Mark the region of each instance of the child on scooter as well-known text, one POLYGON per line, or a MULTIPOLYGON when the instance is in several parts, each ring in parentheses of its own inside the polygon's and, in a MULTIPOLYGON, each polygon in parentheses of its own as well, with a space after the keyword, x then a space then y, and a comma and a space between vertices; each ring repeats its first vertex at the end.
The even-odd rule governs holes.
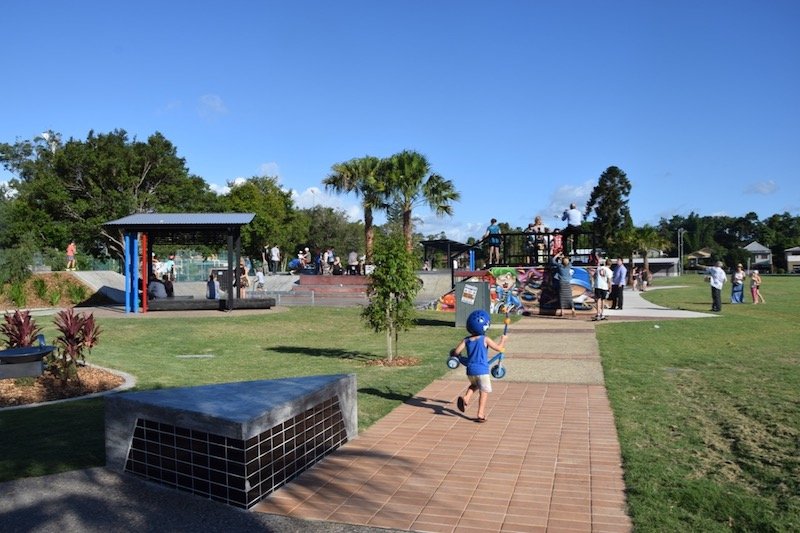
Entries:
POLYGON ((458 410, 464 413, 474 392, 479 391, 478 409, 476 422, 482 423, 486 421, 485 413, 488 395, 492 390, 488 357, 488 348, 500 352, 504 350, 506 335, 502 335, 496 343, 485 334, 491 322, 491 317, 485 310, 474 310, 467 319, 466 327, 470 335, 464 338, 450 354, 457 357, 466 349, 466 359, 465 363, 467 377, 470 383, 469 387, 463 396, 458 397, 457 402, 458 410))

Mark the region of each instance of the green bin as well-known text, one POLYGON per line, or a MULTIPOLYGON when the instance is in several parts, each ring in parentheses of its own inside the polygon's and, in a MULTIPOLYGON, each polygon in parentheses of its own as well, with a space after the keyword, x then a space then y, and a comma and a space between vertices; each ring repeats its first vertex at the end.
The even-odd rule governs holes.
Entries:
POLYGON ((470 313, 477 309, 481 309, 489 313, 491 304, 489 283, 481 281, 461 281, 456 283, 455 290, 455 312, 456 314, 455 327, 465 327, 467 319, 470 313))

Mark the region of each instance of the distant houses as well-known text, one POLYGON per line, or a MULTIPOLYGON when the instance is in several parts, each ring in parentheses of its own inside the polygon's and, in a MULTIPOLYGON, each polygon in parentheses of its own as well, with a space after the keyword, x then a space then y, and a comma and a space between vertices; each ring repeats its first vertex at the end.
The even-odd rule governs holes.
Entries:
POLYGON ((785 257, 787 265, 787 272, 800 273, 800 246, 795 247, 791 248, 785 250, 785 257))
POLYGON ((743 248, 750 253, 751 257, 748 268, 752 270, 758 270, 764 272, 771 272, 773 263, 772 260, 772 253, 770 249, 761 244, 756 241, 754 241, 743 248))

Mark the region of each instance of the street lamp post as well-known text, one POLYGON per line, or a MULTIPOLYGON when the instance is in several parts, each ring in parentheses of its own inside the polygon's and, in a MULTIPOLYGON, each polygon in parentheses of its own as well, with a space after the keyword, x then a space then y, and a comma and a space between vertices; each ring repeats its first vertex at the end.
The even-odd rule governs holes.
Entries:
POLYGON ((679 275, 683 274, 683 260, 684 248, 683 235, 687 232, 683 227, 677 229, 678 237, 678 255, 679 259, 678 268, 678 273, 679 275))

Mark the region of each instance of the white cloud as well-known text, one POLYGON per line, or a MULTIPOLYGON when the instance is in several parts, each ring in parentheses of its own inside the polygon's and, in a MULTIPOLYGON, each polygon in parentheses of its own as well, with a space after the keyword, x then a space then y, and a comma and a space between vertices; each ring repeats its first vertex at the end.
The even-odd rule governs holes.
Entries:
POLYGON ((209 187, 212 191, 218 195, 223 195, 227 194, 230 190, 230 189, 231 188, 226 185, 222 186, 218 184, 213 183, 209 183, 209 187))
POLYGON ((317 187, 312 186, 302 191, 292 190, 292 198, 297 208, 302 209, 308 209, 317 206, 328 207, 345 212, 349 220, 353 222, 359 221, 363 221, 363 210, 359 204, 353 202, 350 198, 329 193, 317 187))
POLYGON ((267 162, 260 165, 258 171, 258 175, 261 176, 275 177, 280 178, 281 176, 279 167, 276 162, 267 162))
POLYGON ((591 196, 592 191, 596 183, 592 180, 588 180, 580 185, 563 185, 559 187, 551 194, 549 202, 541 214, 545 221, 549 218, 556 216, 560 217, 564 210, 568 208, 571 203, 575 203, 582 211, 591 196))
POLYGON ((179 110, 182 106, 182 101, 178 99, 170 100, 156 111, 158 115, 168 114, 174 111, 179 110))
POLYGON ((213 94, 204 94, 198 100, 198 114, 203 118, 212 118, 226 114, 227 114, 228 110, 225 104, 220 96, 213 94))
POLYGON ((767 180, 753 183, 747 186, 744 190, 745 194, 760 195, 771 195, 778 191, 778 187, 774 180, 767 180))
POLYGON ((448 239, 464 243, 471 237, 480 238, 488 225, 488 221, 484 222, 474 222, 466 223, 460 222, 450 217, 438 217, 433 214, 421 217, 421 221, 417 221, 415 227, 415 231, 426 237, 429 235, 438 235, 443 231, 448 239))
POLYGON ((237 177, 231 182, 226 183, 225 185, 221 185, 213 183, 209 183, 209 188, 218 195, 224 195, 229 193, 231 188, 231 183, 235 186, 240 185, 246 182, 246 178, 242 177, 237 177))

